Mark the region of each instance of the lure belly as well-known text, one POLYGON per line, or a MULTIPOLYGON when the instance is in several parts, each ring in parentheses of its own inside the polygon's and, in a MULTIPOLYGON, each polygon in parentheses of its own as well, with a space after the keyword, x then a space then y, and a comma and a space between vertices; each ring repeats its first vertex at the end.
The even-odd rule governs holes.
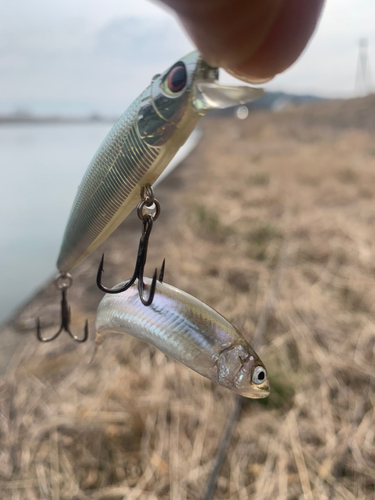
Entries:
POLYGON ((69 217, 57 263, 60 273, 64 275, 77 265, 106 239, 119 225, 136 205, 139 199, 141 188, 148 184, 152 185, 160 175, 189 136, 202 116, 212 109, 229 107, 253 100, 263 94, 263 90, 246 87, 228 87, 217 84, 218 70, 209 66, 198 52, 193 52, 176 63, 165 72, 155 77, 151 83, 129 107, 114 126, 102 143, 87 169, 79 188, 69 217))
MULTIPOLYGON (((98 308, 96 318, 96 327, 98 334, 97 343, 101 343, 110 333, 127 333, 156 347, 169 356, 216 383, 246 397, 253 398, 265 398, 270 391, 266 370, 259 357, 236 328, 217 312, 196 298, 168 284, 157 282, 153 303, 148 307, 144 307, 138 296, 137 284, 133 284, 127 291, 114 295, 105 295, 98 308)), ((145 285, 150 286, 152 280, 144 278, 145 285)))

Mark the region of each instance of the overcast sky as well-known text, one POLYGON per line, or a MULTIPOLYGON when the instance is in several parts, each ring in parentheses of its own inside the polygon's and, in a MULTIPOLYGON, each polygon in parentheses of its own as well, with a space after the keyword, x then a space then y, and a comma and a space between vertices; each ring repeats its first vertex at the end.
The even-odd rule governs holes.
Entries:
MULTIPOLYGON (((0 0, 0 112, 22 109, 39 112, 78 113, 99 112, 117 115, 142 91, 154 74, 166 68, 180 57, 194 48, 173 16, 157 5, 144 0, 47 0, 0 0)), ((373 70, 373 86, 375 67, 375 0, 327 0, 322 19, 317 31, 304 54, 292 68, 266 85, 267 89, 298 93, 311 93, 323 96, 344 97, 355 95, 355 78, 358 55, 358 42, 360 37, 368 37, 370 66, 373 70)), ((230 79, 223 75, 224 80, 230 79)))

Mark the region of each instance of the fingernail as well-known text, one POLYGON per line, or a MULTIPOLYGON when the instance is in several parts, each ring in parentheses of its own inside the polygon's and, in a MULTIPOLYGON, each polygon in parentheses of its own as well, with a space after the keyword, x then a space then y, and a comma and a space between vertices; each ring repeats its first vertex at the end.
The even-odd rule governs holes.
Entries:
POLYGON ((265 78, 252 77, 248 75, 239 74, 235 71, 234 70, 226 69, 226 71, 234 77, 238 79, 247 83, 258 85, 268 82, 274 78, 274 76, 269 77, 265 78))

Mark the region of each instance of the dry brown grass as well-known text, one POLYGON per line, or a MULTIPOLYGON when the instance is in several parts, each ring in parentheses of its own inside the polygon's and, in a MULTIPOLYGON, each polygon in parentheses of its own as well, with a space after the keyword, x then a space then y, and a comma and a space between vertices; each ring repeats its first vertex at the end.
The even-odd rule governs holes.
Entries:
MULTIPOLYGON (((375 342, 375 273, 374 222, 375 158, 372 138, 366 129, 375 113, 375 100, 352 102, 353 125, 348 125, 349 103, 286 111, 276 115, 258 114, 241 123, 230 120, 206 121, 204 139, 181 171, 176 171, 156 193, 165 210, 152 235, 149 253, 149 267, 167 257, 166 281, 201 298, 234 322, 251 341, 269 293, 281 247, 285 251, 272 313, 259 352, 268 369, 273 390, 268 400, 248 401, 241 413, 215 492, 214 499, 259 500, 372 499, 375 488, 374 380, 375 342)), ((235 403, 233 395, 171 360, 153 348, 125 336, 111 337, 91 365, 92 344, 78 347, 63 339, 52 345, 40 345, 30 335, 20 347, 0 384, 0 470, 2 499, 202 499, 223 429, 235 403)), ((131 271, 139 233, 138 223, 129 221, 108 245, 106 280, 114 282, 131 271)), ((76 287, 72 292, 75 331, 87 314, 92 322, 99 295, 91 283, 98 254, 76 271, 76 287)), ((48 287, 7 330, 8 334, 29 327, 25 320, 39 311, 45 324, 56 311, 56 297, 48 287)))

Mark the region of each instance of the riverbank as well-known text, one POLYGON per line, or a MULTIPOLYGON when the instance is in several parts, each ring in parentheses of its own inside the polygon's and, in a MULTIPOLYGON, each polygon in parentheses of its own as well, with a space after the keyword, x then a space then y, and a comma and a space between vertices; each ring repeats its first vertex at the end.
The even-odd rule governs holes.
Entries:
MULTIPOLYGON (((283 249, 278 288, 274 292, 274 306, 259 353, 269 371, 272 393, 266 401, 248 401, 242 411, 215 493, 215 499, 244 498, 368 498, 374 491, 375 444, 373 438, 373 369, 375 281, 373 223, 375 216, 375 155, 372 126, 374 97, 363 100, 286 109, 277 114, 255 113, 246 120, 220 119, 203 121, 204 135, 194 152, 155 191, 163 209, 150 238, 147 275, 166 258, 165 281, 202 299, 232 321, 251 342, 283 249)), ((92 363, 93 332, 87 345, 77 345, 63 336, 48 346, 35 341, 33 318, 40 317, 44 335, 54 333, 59 312, 59 297, 51 283, 0 333, 3 347, 8 339, 22 338, 1 382, 1 487, 7 496, 91 499, 123 498, 162 499, 201 499, 226 420, 234 404, 233 395, 162 355, 159 351, 126 336, 109 337, 92 363)), ((140 232, 140 222, 133 213, 99 251, 95 252, 76 270, 69 298, 72 308, 72 331, 81 333, 86 317, 92 333, 95 311, 102 295, 93 282, 101 252, 106 252, 105 284, 117 283, 132 273, 140 232)))

